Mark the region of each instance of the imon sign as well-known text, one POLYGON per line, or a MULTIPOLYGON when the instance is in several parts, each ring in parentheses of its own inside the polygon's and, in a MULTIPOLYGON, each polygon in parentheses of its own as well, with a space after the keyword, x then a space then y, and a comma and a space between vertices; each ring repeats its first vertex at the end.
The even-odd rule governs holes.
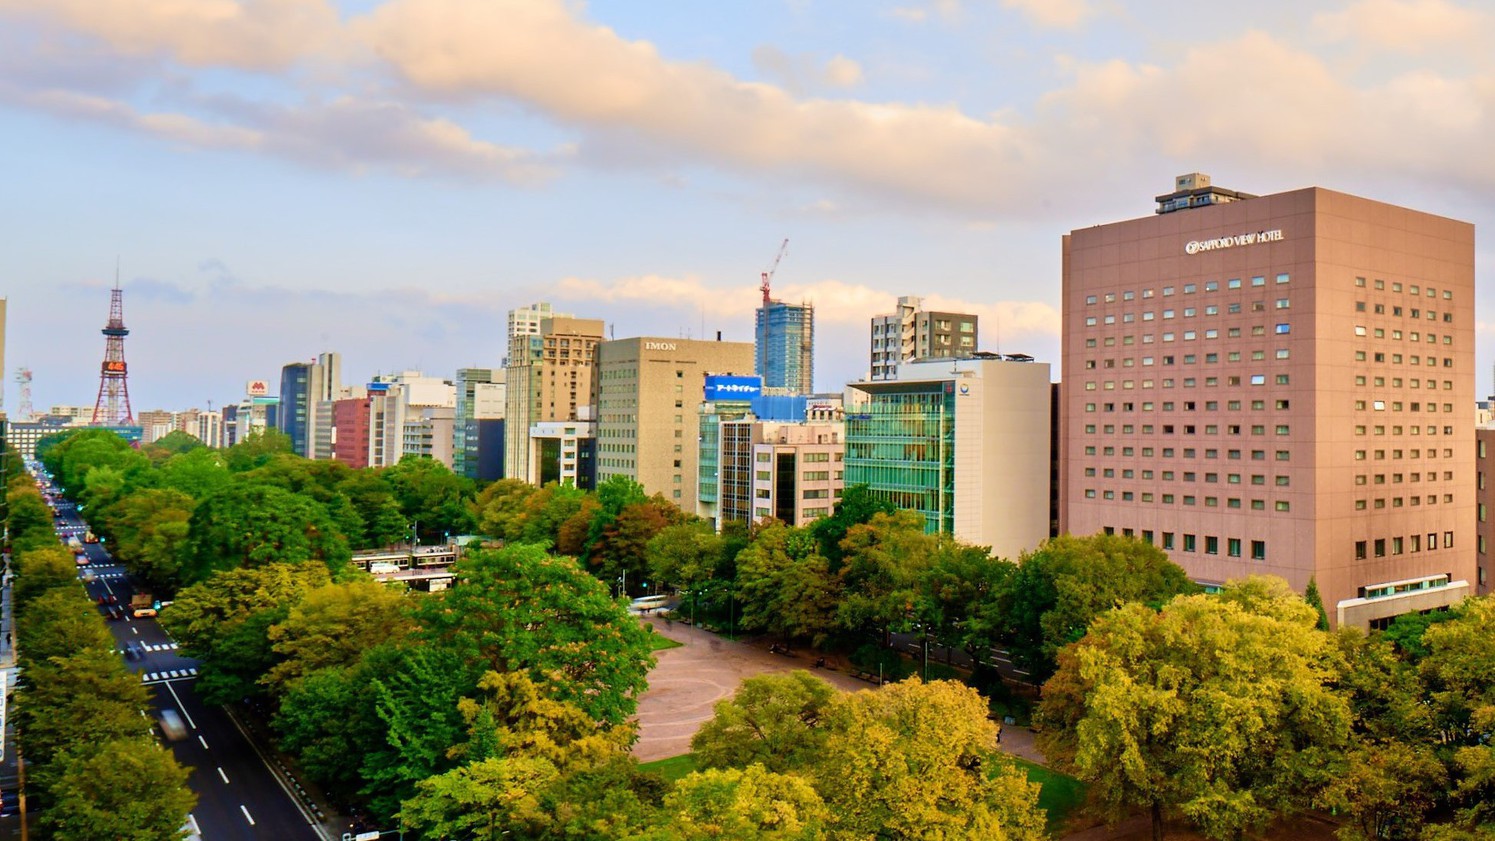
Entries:
POLYGON ((1281 241, 1285 239, 1283 233, 1280 229, 1257 231, 1205 240, 1196 240, 1188 242, 1184 248, 1185 252, 1190 255, 1206 251, 1269 242, 1281 241))
POLYGON ((676 343, 668 342, 644 341, 644 350, 667 351, 676 351, 677 347, 676 343))

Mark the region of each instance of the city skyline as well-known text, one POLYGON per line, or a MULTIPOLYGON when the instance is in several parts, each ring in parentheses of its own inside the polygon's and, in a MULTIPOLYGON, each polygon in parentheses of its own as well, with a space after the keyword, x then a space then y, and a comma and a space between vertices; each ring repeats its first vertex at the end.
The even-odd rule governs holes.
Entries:
MULTIPOLYGON (((1059 237, 1068 230, 1145 215, 1176 174, 1203 170, 1228 187, 1260 195, 1315 185, 1488 226, 1495 221, 1495 170, 1479 152, 1495 118, 1495 61, 1480 47, 1495 30, 1495 13, 1470 3, 1379 0, 1326 4, 1309 16, 1287 2, 1262 2, 1244 22, 1236 9, 1085 2, 724 3, 662 15, 648 3, 584 5, 417 0, 251 3, 222 18, 193 17, 192 9, 104 0, 12 0, 0 5, 0 109, 19 168, 0 219, 19 247, 0 257, 0 295, 10 299, 5 409, 18 407, 14 367, 31 368, 33 405, 84 404, 96 388, 116 258, 121 268, 132 402, 140 409, 220 406, 250 380, 326 351, 342 352, 350 382, 405 368, 449 378, 461 367, 496 367, 505 354, 504 313, 537 301, 609 323, 612 334, 751 340, 759 277, 786 236, 792 243, 774 278, 775 298, 817 307, 816 388, 829 391, 865 373, 868 321, 904 295, 925 295, 928 308, 980 315, 980 347, 1059 362, 1059 237)), ((1476 309, 1477 396, 1491 388, 1495 300, 1482 295, 1476 309)), ((1477 246, 1477 288, 1491 289, 1489 248, 1477 246)))

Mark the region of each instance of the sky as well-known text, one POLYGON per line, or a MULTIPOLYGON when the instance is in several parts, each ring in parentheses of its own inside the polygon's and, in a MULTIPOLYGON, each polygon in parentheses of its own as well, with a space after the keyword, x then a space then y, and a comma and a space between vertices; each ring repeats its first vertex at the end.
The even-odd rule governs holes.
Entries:
POLYGON ((33 407, 94 403, 112 285, 123 287, 132 408, 182 410, 240 400, 246 380, 278 377, 282 365, 338 350, 348 383, 403 369, 450 377, 458 367, 498 367, 503 356, 506 311, 536 302, 608 322, 612 336, 713 337, 750 342, 760 275, 789 240, 772 282, 775 298, 816 305, 816 388, 831 391, 866 372, 868 320, 905 295, 924 295, 927 307, 979 313, 982 350, 1029 353, 1059 369, 1060 238, 1071 229, 1147 215, 1178 173, 1209 172, 1217 185, 1258 195, 1317 185, 1476 223, 1478 395, 1495 390, 1495 262, 1486 233, 1495 221, 1495 5, 1485 0, 1259 0, 1250 4, 1131 0, 608 0, 0 0, 0 124, 6 177, 0 192, 0 295, 8 298, 4 408, 19 410, 18 368, 31 370, 33 407))

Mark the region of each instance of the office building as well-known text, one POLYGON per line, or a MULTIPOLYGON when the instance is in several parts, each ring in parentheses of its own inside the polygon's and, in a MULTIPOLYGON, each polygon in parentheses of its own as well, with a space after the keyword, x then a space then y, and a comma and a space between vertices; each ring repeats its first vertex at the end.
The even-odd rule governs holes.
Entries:
POLYGON ((309 458, 316 456, 319 416, 315 405, 319 402, 339 399, 341 387, 341 362, 339 353, 321 353, 314 362, 294 363, 283 366, 279 394, 278 428, 291 438, 294 454, 309 458))
POLYGON ((814 307, 807 303, 798 305, 770 300, 766 299, 756 311, 755 321, 754 370, 763 380, 764 388, 799 394, 807 394, 813 391, 814 307))
POLYGON ((595 489, 595 421, 551 421, 532 424, 530 428, 530 463, 528 474, 534 484, 542 486, 552 482, 576 487, 583 490, 595 489))
POLYGON ((504 476, 535 482, 537 478, 531 475, 530 436, 532 425, 543 422, 593 420, 591 409, 596 346, 601 342, 604 325, 601 320, 557 316, 541 319, 540 333, 515 335, 512 339, 509 364, 506 370, 504 476))
POLYGON ((1300 592, 1315 578, 1331 620, 1339 626, 1382 627, 1401 613, 1452 604, 1470 592, 1475 575, 1475 436, 1468 408, 1474 401, 1474 228, 1466 223, 1317 187, 1258 197, 1212 187, 1205 176, 1181 176, 1152 216, 1075 230, 1063 239, 1062 528, 1069 533, 1129 533, 1160 546, 1196 580, 1212 585, 1258 572, 1281 576, 1300 592))
MULTIPOLYGON (((507 314, 507 347, 512 347, 514 340, 519 337, 538 336, 543 332, 543 324, 545 320, 554 318, 567 319, 575 318, 574 314, 555 312, 549 302, 542 302, 511 310, 507 314)), ((504 361, 505 368, 510 363, 507 357, 504 361)), ((509 349, 511 359, 515 351, 509 349)))
POLYGON ((697 411, 708 374, 746 374, 754 363, 754 346, 748 343, 641 337, 603 342, 597 346, 596 404, 597 408, 597 480, 600 484, 615 475, 627 476, 642 484, 649 494, 659 493, 685 510, 694 510, 697 498, 699 444, 697 411))
POLYGON ((971 314, 923 310, 923 298, 905 295, 898 298, 895 312, 871 317, 870 379, 874 381, 890 380, 896 378, 898 365, 906 361, 942 357, 970 356, 976 352, 978 345, 978 317, 971 314))
POLYGON ((341 399, 333 402, 333 423, 336 431, 332 458, 353 468, 370 467, 370 452, 373 394, 366 392, 361 396, 341 399))
POLYGON ((967 543, 991 547, 998 556, 1013 559, 1033 549, 1049 536, 1050 416, 1050 366, 1022 355, 980 354, 973 358, 904 362, 893 380, 851 383, 847 389, 866 395, 845 413, 845 485, 866 484, 873 495, 925 516, 927 532, 949 534, 967 543))
POLYGON ((482 429, 476 421, 500 419, 504 418, 505 372, 501 369, 475 368, 462 368, 457 371, 454 383, 455 403, 452 449, 453 472, 468 478, 478 478, 477 461, 469 462, 481 448, 477 437, 482 429))

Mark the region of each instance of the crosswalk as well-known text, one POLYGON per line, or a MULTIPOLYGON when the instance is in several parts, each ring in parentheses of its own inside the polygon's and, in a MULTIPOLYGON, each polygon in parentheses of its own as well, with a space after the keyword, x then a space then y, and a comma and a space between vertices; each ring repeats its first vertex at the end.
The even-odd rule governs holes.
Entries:
POLYGON ((165 681, 196 677, 198 673, 197 667, 189 667, 184 669, 153 672, 141 672, 141 682, 145 684, 167 682, 165 681))
POLYGON ((174 642, 159 644, 144 644, 140 647, 149 652, 169 651, 178 649, 179 644, 174 642))

